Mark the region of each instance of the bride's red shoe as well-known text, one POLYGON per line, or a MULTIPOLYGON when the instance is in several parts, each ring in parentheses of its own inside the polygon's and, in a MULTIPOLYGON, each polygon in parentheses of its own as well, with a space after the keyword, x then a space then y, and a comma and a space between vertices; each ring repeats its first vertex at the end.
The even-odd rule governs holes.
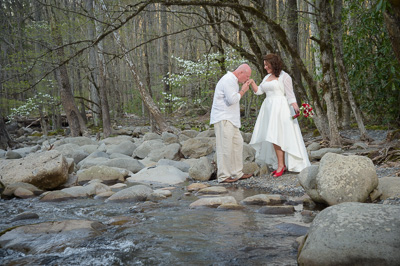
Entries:
POLYGON ((278 177, 282 176, 286 169, 286 166, 284 166, 281 170, 280 172, 275 171, 275 175, 274 173, 273 177, 278 177))

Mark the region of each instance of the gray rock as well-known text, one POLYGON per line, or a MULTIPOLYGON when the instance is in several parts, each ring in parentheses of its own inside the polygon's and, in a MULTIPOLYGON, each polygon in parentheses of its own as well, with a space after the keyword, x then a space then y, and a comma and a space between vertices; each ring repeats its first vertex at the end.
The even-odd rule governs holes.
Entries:
POLYGON ((124 154, 116 153, 112 153, 113 154, 110 154, 109 158, 111 159, 122 158, 129 159, 133 157, 129 156, 128 156, 124 154))
POLYGON ((368 144, 367 144, 363 142, 357 142, 353 144, 350 148, 351 150, 358 149, 366 149, 368 148, 368 144))
POLYGON ((307 167, 300 172, 298 176, 299 183, 310 197, 312 199, 316 202, 324 203, 325 202, 323 198, 319 195, 317 188, 317 176, 319 168, 319 166, 317 165, 312 165, 308 167, 307 167))
POLYGON ((131 158, 114 158, 116 159, 111 159, 106 161, 102 163, 99 164, 102 165, 106 165, 104 166, 115 167, 125 169, 133 173, 136 173, 145 168, 145 167, 142 163, 135 159, 131 158))
POLYGON ((112 145, 117 145, 123 142, 128 141, 132 141, 132 137, 131 136, 121 135, 119 136, 113 137, 109 137, 100 141, 99 140, 99 144, 112 145))
POLYGON ((400 260, 400 254, 399 250, 400 244, 400 206, 356 203, 343 203, 325 209, 316 216, 311 226, 305 242, 300 251, 298 257, 298 265, 304 265, 398 265, 400 260))
POLYGON ((93 166, 100 165, 107 163, 109 160, 108 158, 102 157, 96 157, 94 158, 86 158, 80 162, 77 166, 78 169, 85 169, 89 168, 93 166))
POLYGON ((130 187, 117 192, 107 199, 107 201, 112 201, 116 202, 123 201, 127 201, 136 202, 145 201, 152 195, 153 191, 150 187, 143 185, 136 185, 131 187, 130 187))
POLYGON ((240 202, 241 204, 246 205, 280 205, 286 202, 286 198, 285 197, 281 195, 267 194, 256 194, 258 195, 251 196, 244 199, 240 202))
POLYGON ((194 130, 186 130, 182 131, 179 135, 179 139, 181 136, 181 135, 185 136, 189 138, 195 138, 199 133, 198 131, 194 130))
POLYGON ((391 197, 396 197, 400 198, 400 177, 384 177, 379 179, 379 181, 378 190, 381 191, 380 199, 384 200, 391 197))
POLYGON ((347 156, 331 153, 327 153, 321 160, 318 173, 316 179, 317 189, 318 193, 325 203, 329 205, 338 204, 344 202, 365 202, 370 194, 378 185, 378 180, 374 164, 368 157, 352 155, 347 156))
POLYGON ((196 163, 192 164, 192 165, 189 170, 189 175, 193 180, 200 181, 208 181, 211 177, 214 171, 214 168, 210 160, 206 157, 200 157, 202 158, 198 159, 196 163))
POLYGON ((242 136, 244 141, 244 143, 248 144, 251 140, 252 136, 252 133, 246 133, 242 132, 242 136))
POLYGON ((76 144, 71 143, 67 143, 59 146, 57 146, 53 149, 57 150, 66 157, 68 158, 72 158, 74 160, 75 164, 77 164, 88 156, 89 154, 85 152, 76 144))
POLYGON ((22 188, 28 190, 34 194, 35 195, 39 195, 43 193, 43 190, 42 190, 31 184, 26 183, 22 182, 15 182, 17 183, 13 183, 6 186, 1 196, 10 197, 14 196, 14 193, 17 188, 22 188))
POLYGON ((24 199, 31 198, 35 196, 34 193, 29 190, 28 190, 24 188, 18 187, 14 192, 15 197, 24 199))
POLYGON ((328 153, 333 153, 340 154, 344 151, 340 148, 322 148, 322 149, 314 151, 310 151, 310 160, 320 160, 324 155, 328 153))
POLYGON ((153 161, 156 162, 162 159, 177 160, 181 159, 180 149, 181 147, 179 143, 174 143, 163 147, 158 148, 153 150, 148 154, 148 158, 153 161))
POLYGON ((174 167, 177 168, 183 172, 189 172, 190 165, 182 161, 177 161, 166 159, 162 159, 158 161, 157 165, 169 165, 174 167))
POLYGON ((78 180, 77 180, 79 184, 82 184, 95 179, 99 179, 106 182, 114 181, 122 181, 122 183, 129 174, 130 173, 128 171, 124 169, 111 167, 103 165, 96 165, 84 170, 78 171, 77 176, 78 176, 78 180))
POLYGON ((6 152, 5 150, 0 149, 0 158, 5 158, 6 152))
POLYGON ((74 198, 74 196, 63 191, 58 190, 56 191, 51 191, 47 193, 41 197, 40 201, 47 202, 58 202, 70 200, 74 198))
POLYGON ((228 191, 225 187, 221 186, 210 186, 212 187, 208 187, 200 189, 197 193, 201 195, 212 195, 223 194, 228 193, 228 191))
POLYGON ((169 145, 167 144, 177 143, 179 142, 178 137, 177 135, 167 132, 163 132, 161 136, 162 142, 163 140, 164 144, 165 144, 169 145))
POLYGON ((198 200, 190 204, 189 208, 196 208, 209 207, 216 208, 221 205, 226 204, 236 204, 237 206, 237 202, 234 197, 230 196, 227 196, 223 197, 213 197, 201 198, 198 200))
POLYGON ((309 145, 308 145, 306 149, 307 149, 308 153, 310 153, 312 151, 316 151, 321 149, 321 145, 320 144, 316 142, 313 142, 309 145))
POLYGON ((210 130, 206 130, 201 132, 197 134, 196 138, 200 138, 215 137, 215 133, 213 129, 208 129, 210 130))
POLYGON ((161 165, 156 167, 143 169, 137 173, 128 178, 127 181, 132 183, 141 182, 155 182, 159 183, 172 185, 184 182, 188 179, 188 173, 183 172, 176 168, 172 166, 165 165, 161 165))
POLYGON ((0 177, 0 182, 7 186, 7 185, 18 182, 22 182, 32 184, 41 189, 52 189, 61 185, 67 181, 68 177, 68 164, 64 156, 55 150, 45 152, 31 154, 22 159, 8 160, 0 161, 0 172, 2 173, 0 177))
POLYGON ((159 149, 166 146, 162 143, 161 139, 154 139, 156 140, 151 140, 145 141, 135 149, 134 154, 131 156, 137 157, 142 159, 148 156, 152 150, 157 149, 159 149))
POLYGON ((91 154, 97 151, 99 146, 100 145, 85 145, 80 147, 85 153, 90 154, 91 154))
POLYGON ((144 142, 145 141, 154 140, 160 140, 161 138, 161 136, 155 133, 149 132, 150 133, 146 133, 143 137, 144 142))
POLYGON ((254 161, 256 152, 255 149, 248 144, 246 143, 244 143, 243 146, 243 162, 252 162, 254 161))
POLYGON ((61 191, 66 193, 76 198, 93 196, 107 191, 111 191, 111 189, 107 186, 101 183, 92 183, 85 186, 76 186, 68 188, 62 189, 61 191))
POLYGON ((196 137, 198 138, 194 138, 186 140, 183 144, 181 150, 182 154, 187 158, 198 158, 209 155, 210 154, 214 151, 215 143, 215 138, 201 137, 196 137))
POLYGON ((98 145, 97 141, 91 139, 87 137, 68 137, 60 140, 55 141, 54 144, 55 147, 63 145, 68 143, 75 144, 79 146, 90 145, 98 145))
POLYGON ((253 174, 255 176, 259 175, 260 171, 260 168, 257 163, 253 162, 246 162, 248 163, 244 163, 243 169, 243 173, 248 174, 253 174))
POLYGON ((5 157, 7 159, 18 159, 22 158, 22 155, 19 153, 12 150, 10 150, 6 152, 5 157))
POLYGON ((11 220, 12 222, 21 220, 38 219, 39 219, 39 215, 35 213, 28 212, 24 212, 24 213, 19 214, 11 220))
POLYGON ((105 226, 97 222, 82 220, 70 220, 66 221, 47 222, 36 224, 20 226, 9 230, 4 234, 0 236, 1 248, 17 251, 27 255, 30 254, 35 254, 58 253, 62 250, 68 249, 69 247, 74 248, 88 242, 88 241, 101 234, 101 230, 105 230, 105 226))
POLYGON ((132 141, 124 141, 117 145, 111 145, 107 150, 107 152, 108 154, 117 153, 123 154, 131 157, 134 151, 137 147, 132 141))

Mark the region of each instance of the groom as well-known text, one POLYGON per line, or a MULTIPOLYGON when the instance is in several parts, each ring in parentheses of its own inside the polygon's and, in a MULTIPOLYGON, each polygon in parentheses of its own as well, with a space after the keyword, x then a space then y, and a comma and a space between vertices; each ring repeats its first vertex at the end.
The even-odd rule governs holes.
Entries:
POLYGON ((251 75, 251 70, 250 66, 246 64, 242 64, 233 72, 227 72, 219 81, 216 86, 213 101, 210 120, 210 124, 214 124, 216 140, 217 168, 218 166, 217 177, 219 183, 230 183, 241 179, 251 178, 252 174, 245 174, 242 172, 243 166, 243 139, 239 129, 241 125, 240 118, 240 100, 249 88, 249 79, 251 75), (239 83, 243 84, 239 92, 239 83))

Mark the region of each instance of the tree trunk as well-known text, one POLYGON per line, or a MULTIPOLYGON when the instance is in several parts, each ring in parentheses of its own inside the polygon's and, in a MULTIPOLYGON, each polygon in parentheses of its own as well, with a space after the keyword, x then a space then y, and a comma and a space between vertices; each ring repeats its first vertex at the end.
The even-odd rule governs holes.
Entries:
MULTIPOLYGON (((89 77, 90 99, 93 103, 92 102, 91 107, 93 114, 93 122, 95 126, 99 126, 100 122, 100 113, 101 115, 100 100, 99 93, 97 89, 99 86, 99 79, 98 81, 99 74, 99 70, 96 55, 96 47, 92 45, 89 49, 89 58, 88 62, 89 72, 89 77)), ((89 40, 95 40, 95 26, 93 21, 90 18, 87 22, 87 31, 89 40)), ((90 17, 94 17, 94 0, 85 0, 86 9, 90 17)))
MULTIPOLYGON (((108 138, 111 134, 111 123, 109 109, 106 81, 107 74, 106 65, 104 57, 104 49, 103 40, 98 42, 97 47, 98 62, 99 70, 98 86, 99 90, 101 106, 102 121, 103 131, 103 138, 108 138)), ((96 23, 96 35, 99 36, 103 31, 102 25, 100 23, 96 23)), ((103 15, 100 15, 100 20, 102 21, 104 20, 103 15)), ((96 4, 96 11, 100 11, 100 9, 96 4)))
POLYGON ((13 144, 13 142, 6 129, 6 128, 2 114, 0 109, 0 149, 7 150, 8 147, 12 148, 13 144))
MULTIPOLYGON (((150 44, 146 43, 144 47, 144 62, 146 73, 146 85, 149 93, 152 98, 152 94, 151 77, 150 63, 149 56, 149 50, 154 50, 148 47, 152 44, 150 44)), ((150 125, 151 127, 151 131, 154 132, 156 131, 156 124, 152 116, 152 115, 147 108, 143 108, 147 111, 149 118, 150 125)), ((147 17, 144 18, 143 27, 144 32, 147 32, 147 25, 148 23, 151 29, 152 27, 152 18, 151 18, 147 16, 147 17)), ((142 104, 145 106, 145 105, 142 100, 142 104)))
MULTIPOLYGON (((299 46, 298 38, 299 30, 298 22, 297 5, 297 0, 289 0, 288 3, 288 38, 298 52, 300 51, 299 46)), ((295 95, 299 106, 301 105, 301 99, 305 100, 308 98, 302 85, 301 78, 301 74, 298 70, 298 68, 294 60, 292 60, 291 65, 292 78, 296 81, 295 83, 300 90, 294 90, 295 95)))
POLYGON ((384 18, 386 26, 387 29, 389 34, 392 45, 393 50, 399 63, 400 63, 400 1, 398 0, 388 0, 388 1, 391 5, 392 9, 390 10, 386 9, 384 12, 384 18))
POLYGON ((332 99, 331 80, 331 69, 332 69, 330 65, 333 60, 332 57, 333 56, 330 38, 328 14, 329 10, 329 2, 322 0, 318 0, 319 4, 320 13, 319 22, 319 27, 321 39, 320 42, 321 58, 323 78, 320 85, 323 90, 324 98, 327 108, 327 113, 329 125, 330 135, 330 146, 334 147, 337 146, 341 146, 340 134, 338 130, 336 117, 335 110, 332 99))
MULTIPOLYGON (((168 38, 165 36, 162 40, 162 63, 163 75, 164 79, 169 78, 169 49, 168 38)), ((167 35, 168 33, 168 25, 167 10, 166 5, 162 4, 161 5, 161 30, 163 35, 167 35)), ((166 93, 165 98, 166 109, 167 113, 171 113, 172 112, 172 108, 169 95, 171 94, 171 89, 169 83, 168 84, 164 82, 164 92, 166 93)))
MULTIPOLYGON (((61 101, 68 121, 71 132, 71 136, 88 135, 88 132, 85 124, 74 101, 74 97, 71 91, 66 65, 63 64, 56 69, 56 75, 59 86, 60 92, 61 101)), ((51 31, 53 39, 58 47, 56 51, 56 60, 59 65, 65 56, 63 46, 63 40, 58 28, 56 18, 51 7, 50 7, 48 12, 50 17, 51 31)))

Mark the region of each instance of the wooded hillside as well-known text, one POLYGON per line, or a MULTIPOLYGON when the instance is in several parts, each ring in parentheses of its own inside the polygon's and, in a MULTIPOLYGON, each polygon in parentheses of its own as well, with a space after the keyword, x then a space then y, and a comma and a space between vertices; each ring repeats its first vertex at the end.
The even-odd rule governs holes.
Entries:
MULTIPOLYGON (((234 1, 160 0, 131 1, 123 0, 9 0, 1 1, 0 64, 0 117, 8 121, 20 116, 39 117, 44 134, 61 127, 61 115, 66 115, 72 136, 88 135, 92 126, 101 127, 105 138, 111 134, 111 124, 129 114, 146 117, 156 131, 170 131, 166 116, 187 114, 189 110, 198 110, 190 114, 195 117, 210 110, 215 84, 224 73, 244 62, 249 63, 254 71, 252 77, 259 83, 264 75, 262 56, 268 53, 277 53, 285 60, 285 70, 292 76, 298 103, 310 103, 316 112, 313 120, 300 119, 303 126, 316 127, 320 135, 333 146, 342 145, 339 129, 354 127, 360 131, 363 139, 368 139, 366 126, 375 125, 391 129, 400 127, 400 3, 395 0, 355 1, 291 0, 238 0, 234 1)), ((251 129, 262 100, 247 92, 243 103, 244 127, 251 129)))

